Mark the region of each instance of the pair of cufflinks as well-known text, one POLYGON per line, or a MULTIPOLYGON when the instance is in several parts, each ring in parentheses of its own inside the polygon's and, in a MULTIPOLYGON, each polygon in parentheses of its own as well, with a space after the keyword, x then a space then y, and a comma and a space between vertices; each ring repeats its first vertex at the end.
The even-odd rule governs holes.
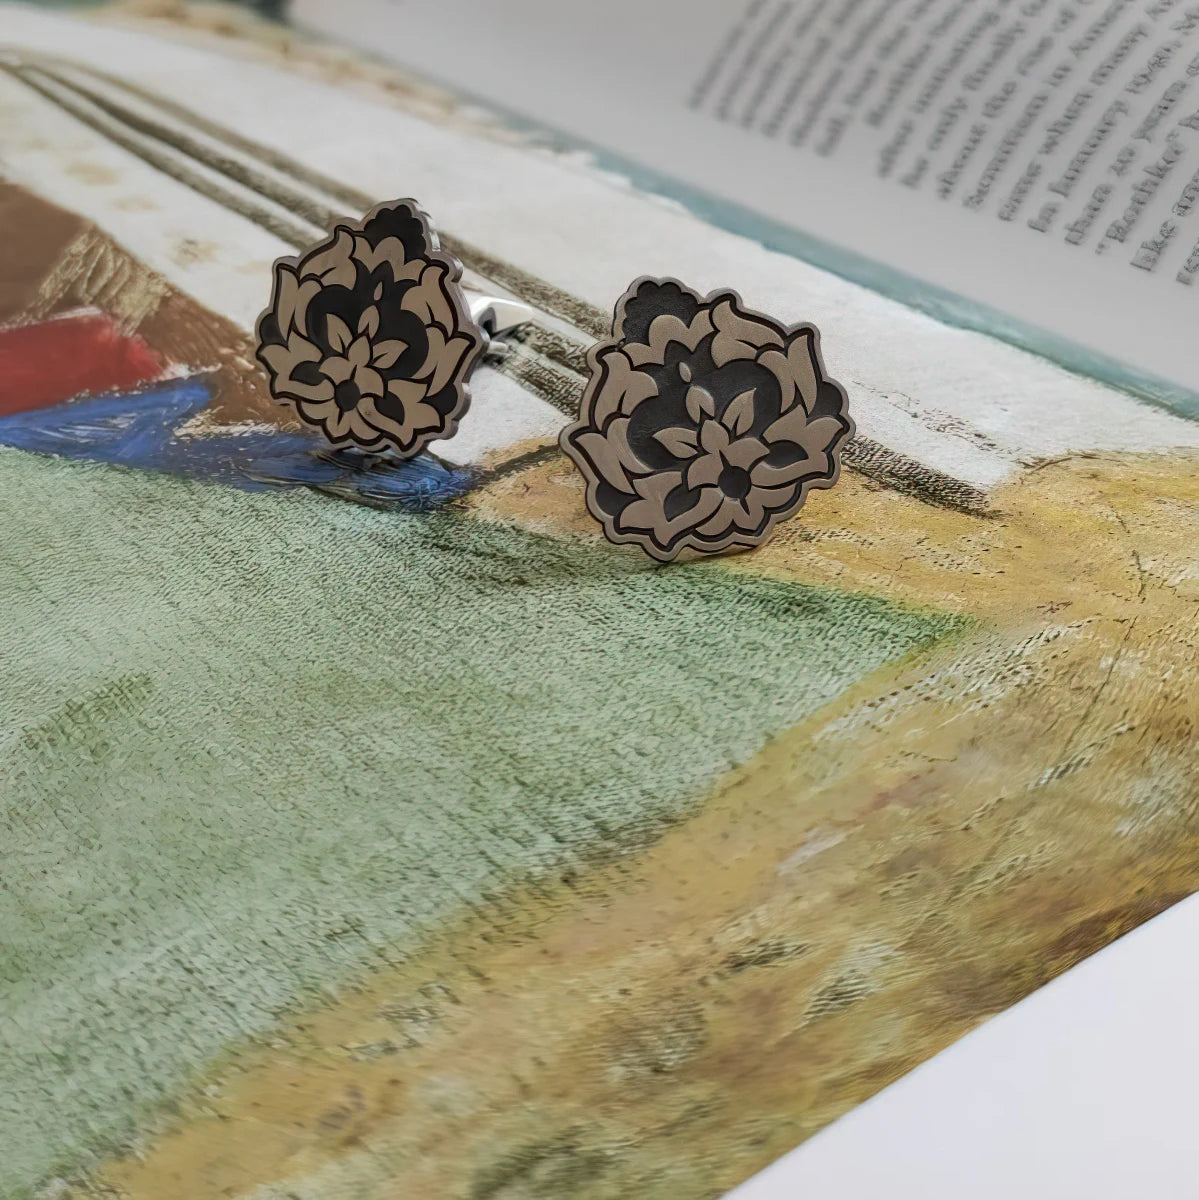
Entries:
MULTIPOLYGON (((841 445, 854 433, 845 391, 824 372, 817 329, 809 324, 785 325, 744 307, 737 293, 726 289, 703 296, 674 279, 636 279, 615 304, 611 336, 587 350, 589 378, 581 396, 578 418, 560 433, 560 447, 586 478, 586 505, 611 542, 636 544, 663 563, 685 552, 712 554, 752 548, 768 540, 777 524, 800 509, 810 489, 831 487, 839 477, 841 445)), ((484 300, 472 307, 461 285, 462 265, 442 249, 426 214, 409 198, 375 206, 361 221, 339 223, 328 238, 301 255, 276 261, 271 305, 259 318, 257 356, 269 375, 270 393, 334 445, 402 459, 416 456, 432 441, 453 436, 470 405, 469 378, 488 347, 487 312, 503 303, 484 300)))

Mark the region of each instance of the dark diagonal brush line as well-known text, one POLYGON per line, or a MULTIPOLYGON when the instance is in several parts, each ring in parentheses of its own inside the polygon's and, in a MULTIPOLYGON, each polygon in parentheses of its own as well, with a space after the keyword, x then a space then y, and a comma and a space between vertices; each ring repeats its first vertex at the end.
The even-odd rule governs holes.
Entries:
POLYGON ((574 375, 584 379, 591 374, 586 361, 586 347, 554 331, 539 325, 528 325, 515 332, 506 340, 518 342, 529 351, 539 354, 574 375))
POLYGON ((531 449, 496 465, 478 470, 476 477, 478 485, 490 484, 519 473, 528 468, 556 459, 561 459, 564 467, 569 466, 556 441, 551 443, 531 449))
POLYGON ((975 516, 989 516, 994 515, 985 492, 961 480, 929 467, 917 460, 892 450, 868 438, 857 435, 844 444, 842 451, 843 465, 887 487, 937 507, 947 508, 975 516))
POLYGON ((144 136, 162 143, 189 157, 310 222, 321 231, 327 231, 342 214, 296 189, 290 187, 254 168, 246 162, 220 152, 211 146, 179 130, 148 117, 97 92, 80 86, 60 77, 52 76, 57 84, 84 98, 108 116, 144 136))
POLYGON ((585 383, 585 378, 572 370, 566 369, 527 342, 508 336, 505 340, 507 351, 498 366, 506 376, 533 392, 564 415, 572 419, 577 415, 580 395, 585 383))
MULTIPOLYGON (((271 210, 229 190, 179 161, 172 155, 147 144, 140 136, 131 136, 114 119, 100 115, 87 103, 64 96, 38 78, 40 72, 0 62, 0 68, 107 139, 166 175, 258 225, 298 250, 311 241, 312 233, 271 210)), ((51 76, 51 83, 59 83, 51 76)))

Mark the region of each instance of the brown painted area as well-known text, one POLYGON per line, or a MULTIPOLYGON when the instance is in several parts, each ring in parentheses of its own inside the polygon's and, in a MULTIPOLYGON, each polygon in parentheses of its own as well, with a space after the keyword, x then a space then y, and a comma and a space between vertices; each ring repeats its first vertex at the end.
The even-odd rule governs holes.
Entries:
MULTIPOLYGON (((371 975, 325 1006, 297 1015, 273 1037, 237 1048, 205 1078, 168 1128, 129 1157, 109 1162, 78 1195, 280 1199, 451 1197, 473 1200, 715 1196, 1061 971, 1199 886, 1199 700, 1191 684, 1199 667, 1199 457, 1073 457, 1028 473, 999 493, 993 518, 930 507, 852 479, 816 497, 771 545, 726 565, 969 611, 978 626, 954 644, 874 676, 724 779, 697 814, 639 855, 547 880, 469 915, 403 966, 371 975)), ((492 518, 595 537, 570 474, 551 462, 499 482, 469 504, 492 518)))
POLYGON ((286 429, 301 428, 297 419, 269 398, 264 373, 254 357, 252 340, 230 322, 212 313, 177 291, 169 291, 155 311, 142 325, 142 332, 147 341, 160 347, 177 362, 215 364, 217 369, 212 379, 213 399, 206 416, 215 424, 250 421, 286 429))
POLYGON ((0 182, 0 230, 21 229, 21 237, 0 237, 0 323, 23 326, 78 309, 96 309, 111 316, 125 335, 139 337, 166 362, 209 373, 214 398, 204 418, 213 424, 252 422, 292 429, 300 426, 291 414, 270 401, 262 371, 254 358, 251 337, 225 318, 211 312, 168 283, 95 226, 16 185, 0 182))
POLYGON ((0 179, 0 324, 16 323, 27 310, 32 308, 47 270, 84 227, 84 220, 43 200, 24 189, 0 179))

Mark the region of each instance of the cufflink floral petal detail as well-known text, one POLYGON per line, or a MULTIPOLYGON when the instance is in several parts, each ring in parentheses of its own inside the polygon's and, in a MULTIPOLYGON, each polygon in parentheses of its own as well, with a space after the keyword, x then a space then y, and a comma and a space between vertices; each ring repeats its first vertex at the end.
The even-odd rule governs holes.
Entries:
POLYGON ((642 278, 632 284, 616 305, 612 337, 589 350, 590 378, 581 402, 579 419, 563 431, 559 443, 587 479, 587 507, 613 543, 635 543, 659 561, 670 561, 686 550, 707 554, 751 548, 769 539, 775 526, 801 508, 810 489, 831 487, 839 478, 841 446, 855 432, 843 388, 826 375, 819 351, 819 332, 809 324, 786 326, 745 308, 735 292, 724 290, 704 297, 675 280, 642 278))
POLYGON ((329 237, 297 258, 282 258, 275 263, 272 303, 259 319, 257 357, 268 372, 271 397, 293 407, 301 420, 319 430, 330 443, 409 458, 419 453, 430 441, 451 436, 471 403, 466 381, 488 341, 473 319, 460 286, 461 264, 440 248, 427 216, 410 198, 377 205, 358 222, 340 222, 329 237))

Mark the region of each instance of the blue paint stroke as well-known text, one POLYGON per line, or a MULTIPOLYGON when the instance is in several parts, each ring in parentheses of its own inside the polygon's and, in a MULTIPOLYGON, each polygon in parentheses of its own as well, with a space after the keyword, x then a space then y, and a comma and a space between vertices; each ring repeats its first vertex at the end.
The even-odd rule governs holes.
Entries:
POLYGON ((268 430, 179 437, 176 431, 182 422, 204 409, 212 398, 206 380, 194 377, 161 383, 141 391, 81 399, 47 408, 0 417, 0 445, 73 459, 99 461, 185 477, 218 482, 252 492, 302 485, 360 503, 378 506, 397 505, 413 511, 430 511, 467 492, 477 480, 473 471, 445 466, 426 454, 405 462, 390 462, 351 451, 330 449, 313 436, 268 430))

